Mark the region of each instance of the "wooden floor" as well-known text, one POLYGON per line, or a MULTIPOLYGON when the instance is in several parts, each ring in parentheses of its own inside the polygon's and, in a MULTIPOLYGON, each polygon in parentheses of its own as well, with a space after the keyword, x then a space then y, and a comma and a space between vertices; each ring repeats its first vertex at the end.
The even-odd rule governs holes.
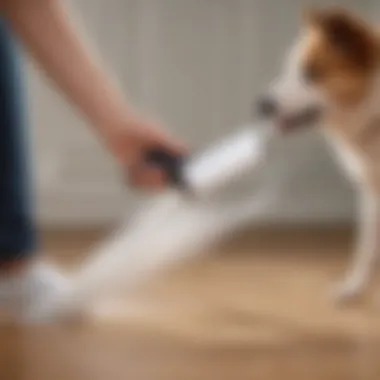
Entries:
MULTIPOLYGON (((126 380, 204 380, 249 380, 289 380, 380 380, 380 292, 376 295, 376 284, 364 299, 354 304, 338 308, 333 303, 330 297, 331 286, 340 279, 348 262, 350 242, 349 234, 343 231, 285 231, 249 235, 245 234, 202 259, 175 270, 146 287, 132 297, 126 297, 122 306, 124 317, 98 319, 83 325, 26 328, 2 327, 0 331, 0 380, 126 380)), ((97 236, 90 234, 58 234, 47 236, 46 249, 64 264, 72 264, 97 236)))

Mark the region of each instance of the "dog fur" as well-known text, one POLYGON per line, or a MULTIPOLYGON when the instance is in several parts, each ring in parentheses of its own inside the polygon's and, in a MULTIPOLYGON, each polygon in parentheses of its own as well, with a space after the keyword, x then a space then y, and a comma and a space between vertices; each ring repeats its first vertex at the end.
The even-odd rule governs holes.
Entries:
POLYGON ((331 144, 345 172, 358 191, 358 223, 356 245, 352 265, 343 281, 333 293, 340 300, 359 295, 364 291, 370 281, 376 259, 380 254, 380 37, 375 27, 366 22, 355 14, 343 9, 329 8, 309 11, 305 14, 302 31, 287 56, 282 73, 270 88, 267 95, 276 103, 276 111, 272 116, 279 128, 287 129, 291 128, 291 123, 285 123, 310 107, 317 107, 321 110, 318 122, 323 133, 331 144))

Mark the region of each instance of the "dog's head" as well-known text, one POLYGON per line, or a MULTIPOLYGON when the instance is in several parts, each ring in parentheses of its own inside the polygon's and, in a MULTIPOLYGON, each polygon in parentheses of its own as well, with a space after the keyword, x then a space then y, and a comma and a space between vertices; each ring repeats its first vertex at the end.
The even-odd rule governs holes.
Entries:
POLYGON ((272 119, 279 128, 286 130, 311 125, 322 120, 325 115, 332 109, 340 109, 356 107, 364 101, 368 95, 374 76, 377 71, 379 61, 380 43, 375 31, 372 27, 353 14, 340 9, 330 9, 328 10, 310 11, 306 13, 302 32, 287 56, 282 74, 273 84, 265 95, 258 100, 257 107, 258 113, 263 117, 272 119))

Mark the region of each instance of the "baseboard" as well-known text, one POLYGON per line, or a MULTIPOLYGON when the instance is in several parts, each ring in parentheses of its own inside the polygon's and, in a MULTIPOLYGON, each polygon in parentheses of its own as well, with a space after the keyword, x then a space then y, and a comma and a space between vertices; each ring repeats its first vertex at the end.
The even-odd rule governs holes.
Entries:
MULTIPOLYGON (((273 224, 259 224, 247 226, 236 231, 233 235, 239 237, 248 236, 251 238, 262 238, 269 239, 274 237, 279 238, 294 235, 319 239, 336 237, 337 238, 346 238, 353 234, 354 227, 352 223, 345 223, 333 224, 322 223, 304 224, 294 223, 285 225, 273 224)), ((63 241, 78 240, 83 240, 90 241, 102 239, 111 233, 113 229, 106 225, 99 225, 95 226, 83 226, 79 227, 67 226, 44 227, 40 232, 45 240, 59 240, 63 241)))

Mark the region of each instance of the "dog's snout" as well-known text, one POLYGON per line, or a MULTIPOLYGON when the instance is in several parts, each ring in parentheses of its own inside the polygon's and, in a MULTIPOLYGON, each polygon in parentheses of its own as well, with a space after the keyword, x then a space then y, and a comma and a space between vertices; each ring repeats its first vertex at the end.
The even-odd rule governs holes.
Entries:
POLYGON ((322 114, 322 107, 317 106, 313 106, 306 109, 298 115, 295 118, 295 124, 303 125, 312 124, 318 122, 322 114))
POLYGON ((256 109, 259 117, 267 118, 274 117, 276 114, 278 110, 278 106, 274 98, 269 96, 262 96, 258 101, 256 105, 256 109))

